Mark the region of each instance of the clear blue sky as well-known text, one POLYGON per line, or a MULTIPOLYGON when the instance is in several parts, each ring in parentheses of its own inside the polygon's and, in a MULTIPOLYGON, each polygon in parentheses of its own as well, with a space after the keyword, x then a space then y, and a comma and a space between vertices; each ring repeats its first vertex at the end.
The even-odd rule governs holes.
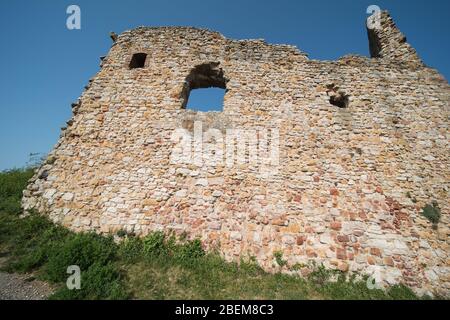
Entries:
MULTIPOLYGON (((0 170, 22 166, 26 163, 30 152, 48 153, 59 138, 60 129, 71 116, 70 104, 79 97, 88 81, 99 69, 99 57, 105 55, 111 46, 109 31, 119 32, 138 26, 189 26, 204 27, 218 31, 228 37, 237 39, 264 38, 270 43, 293 44, 314 59, 331 60, 350 53, 368 55, 368 43, 364 24, 368 5, 375 4, 390 11, 401 30, 405 33, 410 43, 416 48, 426 64, 438 69, 448 80, 450 75, 449 50, 450 14, 450 0, 421 1, 417 0, 380 1, 376 0, 307 1, 287 0, 266 1, 224 0, 220 1, 190 0, 127 1, 101 0, 38 0, 31 1, 13 0, 0 0, 1 45, 0 56, 0 86, 1 90, 0 113, 0 170), (82 29, 70 31, 66 28, 66 8, 71 4, 80 5, 82 13, 82 29)), ((195 104, 202 104, 207 100, 197 100, 195 104)))

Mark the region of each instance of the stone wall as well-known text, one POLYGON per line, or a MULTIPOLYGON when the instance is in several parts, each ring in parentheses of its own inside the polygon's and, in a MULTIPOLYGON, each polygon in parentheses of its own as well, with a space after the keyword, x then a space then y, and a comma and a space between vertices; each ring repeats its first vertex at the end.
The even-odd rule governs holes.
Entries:
POLYGON ((142 235, 159 230, 201 238, 206 248, 218 248, 228 261, 252 255, 268 271, 278 270, 273 255, 279 250, 288 264, 284 269, 316 263, 346 271, 378 275, 384 284, 405 283, 418 291, 448 294, 450 287, 449 232, 449 85, 438 72, 423 65, 414 50, 404 41, 388 14, 384 11, 380 30, 368 30, 373 57, 346 56, 336 61, 314 61, 294 47, 268 44, 261 40, 230 40, 215 32, 183 27, 139 28, 121 33, 102 63, 101 68, 73 107, 73 115, 56 146, 24 192, 23 206, 26 211, 33 209, 49 215, 52 220, 77 231, 94 230, 101 233, 115 232, 122 229, 142 235), (190 90, 210 85, 226 88, 223 112, 202 113, 184 109, 190 90), (247 161, 210 161, 195 153, 213 148, 213 141, 224 144, 224 153, 231 152, 230 141, 248 144, 247 161), (173 157, 180 145, 175 132, 183 132, 191 138, 192 162, 173 157), (422 207, 436 200, 443 213, 436 231, 421 213, 422 207), (144 68, 129 68, 134 53, 147 54, 144 68), (227 138, 230 132, 238 132, 237 140, 227 138), (250 162, 250 156, 256 149, 257 157, 250 162), (278 151, 278 157, 269 157, 271 151, 278 151), (217 138, 207 142, 211 132, 217 138), (260 147, 267 140, 269 148, 260 147))

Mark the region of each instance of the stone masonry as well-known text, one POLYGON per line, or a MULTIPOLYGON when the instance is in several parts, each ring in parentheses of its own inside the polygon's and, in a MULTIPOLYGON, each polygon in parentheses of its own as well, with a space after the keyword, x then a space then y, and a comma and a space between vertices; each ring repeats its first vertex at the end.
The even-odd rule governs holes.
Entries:
MULTIPOLYGON (((293 46, 268 44, 262 40, 229 40, 217 32, 187 27, 140 27, 117 36, 108 56, 102 58, 101 69, 90 81, 79 100, 73 104, 73 116, 47 160, 37 171, 24 193, 23 206, 25 211, 36 210, 72 230, 111 233, 124 230, 143 236, 157 230, 200 238, 207 249, 218 248, 225 259, 234 261, 251 256, 267 271, 279 271, 273 255, 280 251, 287 263, 283 271, 307 273, 313 262, 344 271, 378 276, 383 284, 405 283, 420 293, 450 294, 449 221, 449 84, 437 71, 425 66, 387 13, 380 14, 380 28, 368 29, 371 58, 349 55, 334 61, 313 61, 293 46), (244 144, 246 157, 257 149, 256 161, 212 162, 205 157, 187 163, 172 156, 179 146, 173 134, 178 130, 192 137, 192 150, 213 148, 221 140, 229 153, 232 140, 244 144), (198 112, 184 109, 191 90, 208 87, 226 88, 223 112, 198 112), (443 214, 436 230, 421 214, 422 208, 436 200, 443 214), (277 159, 267 157, 270 148, 260 147, 264 141, 279 153, 277 159), (222 138, 232 129, 243 134, 235 139, 222 138), (217 134, 208 144, 207 132, 217 134)), ((220 161, 225 154, 212 152, 220 161)))

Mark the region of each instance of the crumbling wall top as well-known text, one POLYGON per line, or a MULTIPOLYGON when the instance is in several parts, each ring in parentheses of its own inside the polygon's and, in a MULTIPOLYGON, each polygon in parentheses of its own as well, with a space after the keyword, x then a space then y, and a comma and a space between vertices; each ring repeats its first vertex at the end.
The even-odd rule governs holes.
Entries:
MULTIPOLYGON (((220 33, 206 29, 191 27, 142 27, 125 31, 116 38, 113 46, 127 50, 138 48, 143 50, 161 47, 179 51, 181 47, 186 50, 195 46, 194 43, 201 43, 205 53, 218 52, 226 59, 279 61, 284 58, 300 62, 308 60, 308 55, 292 45, 278 44, 268 44, 264 39, 255 39, 237 40, 229 39, 220 33)), ((406 38, 398 28, 390 15, 387 11, 381 11, 373 14, 367 21, 367 29, 369 41, 370 56, 382 63, 387 63, 404 67, 423 67, 424 65, 414 48, 406 42, 406 38)))
POLYGON ((368 22, 367 27, 369 42, 370 53, 372 58, 380 58, 394 63, 398 63, 410 65, 414 67, 419 67, 424 65, 414 48, 409 44, 407 42, 406 36, 399 30, 391 16, 387 11, 382 11, 380 12, 375 12, 372 16, 368 18, 368 22))

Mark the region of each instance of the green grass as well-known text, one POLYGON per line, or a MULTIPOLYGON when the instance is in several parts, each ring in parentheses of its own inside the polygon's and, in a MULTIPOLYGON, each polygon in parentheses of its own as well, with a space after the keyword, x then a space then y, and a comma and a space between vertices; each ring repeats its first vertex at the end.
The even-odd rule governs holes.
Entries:
POLYGON ((418 299, 410 289, 402 285, 391 287, 388 291, 378 290, 369 290, 365 280, 357 281, 340 272, 319 267, 306 278, 278 273, 272 274, 266 273, 252 261, 243 261, 239 264, 226 262, 218 255, 213 253, 206 253, 200 256, 196 255, 184 256, 177 253, 184 248, 193 246, 188 242, 167 250, 164 254, 149 256, 141 255, 139 260, 121 267, 127 271, 127 289, 133 297, 141 299, 296 299, 418 299), (330 280, 337 275, 337 281, 330 280))
POLYGON ((21 212, 20 202, 22 195, 22 190, 26 189, 27 181, 33 176, 34 170, 30 168, 28 169, 16 169, 7 171, 0 174, 0 212, 4 212, 15 213, 17 214, 21 212))
MULTIPOLYGON (((240 264, 225 262, 217 253, 204 251, 199 240, 187 241, 155 232, 142 239, 129 235, 122 231, 117 234, 124 240, 120 244, 116 244, 111 237, 105 237, 90 233, 82 233, 76 234, 52 223, 45 217, 34 214, 19 219, 21 191, 32 174, 31 170, 15 170, 0 173, 1 190, 0 195, 0 254, 8 258, 3 270, 11 272, 32 272, 39 278, 54 284, 57 289, 50 299, 125 299, 129 298, 142 299, 417 299, 413 292, 405 286, 394 286, 385 291, 368 289, 365 280, 357 281, 343 273, 326 269, 320 266, 306 278, 278 273, 270 274, 263 271, 252 259, 242 260, 240 264), (64 284, 69 275, 65 272, 70 265, 78 265, 81 270, 81 290, 68 290, 64 284)), ((276 253, 276 260, 280 266, 285 264, 281 253, 276 253)))

